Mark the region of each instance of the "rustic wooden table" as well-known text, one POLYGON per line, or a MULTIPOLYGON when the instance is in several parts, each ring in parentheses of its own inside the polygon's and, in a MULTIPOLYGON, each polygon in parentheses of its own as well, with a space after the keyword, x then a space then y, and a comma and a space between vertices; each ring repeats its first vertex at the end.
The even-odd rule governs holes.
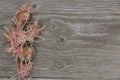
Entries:
MULTIPOLYGON (((40 39, 38 39, 36 43, 34 45, 37 52, 37 55, 34 60, 35 62, 34 67, 30 75, 30 77, 37 78, 39 78, 39 80, 120 80, 120 0, 29 0, 30 4, 34 9, 33 21, 35 19, 39 19, 40 22, 44 25, 46 25, 42 35, 45 39, 46 40, 40 39)), ((15 63, 12 56, 11 55, 6 53, 5 50, 8 46, 8 44, 5 40, 3 34, 5 31, 4 26, 12 27, 12 18, 14 17, 15 13, 19 7, 25 3, 25 0, 0 0, 0 77, 3 78, 9 78, 15 74, 17 73, 15 63)))

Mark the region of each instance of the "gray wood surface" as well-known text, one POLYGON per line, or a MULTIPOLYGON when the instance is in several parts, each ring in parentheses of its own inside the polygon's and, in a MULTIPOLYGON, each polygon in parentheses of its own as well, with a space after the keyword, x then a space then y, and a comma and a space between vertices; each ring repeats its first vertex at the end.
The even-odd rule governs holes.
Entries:
MULTIPOLYGON (((30 75, 30 77, 39 78, 47 78, 48 80, 52 79, 67 80, 120 80, 120 0, 28 0, 30 1, 30 5, 34 8, 34 11, 33 20, 38 18, 41 24, 46 25, 42 35, 45 39, 46 40, 38 39, 36 40, 40 42, 36 42, 34 46, 35 46, 37 53, 37 55, 34 60, 35 62, 34 67, 30 75)), ((3 34, 5 31, 4 26, 12 27, 12 19, 17 9, 21 5, 25 3, 25 0, 0 0, 0 77, 7 78, 11 77, 12 76, 17 73, 16 70, 15 62, 10 54, 6 53, 4 49, 8 47, 8 43, 5 40, 3 34)))

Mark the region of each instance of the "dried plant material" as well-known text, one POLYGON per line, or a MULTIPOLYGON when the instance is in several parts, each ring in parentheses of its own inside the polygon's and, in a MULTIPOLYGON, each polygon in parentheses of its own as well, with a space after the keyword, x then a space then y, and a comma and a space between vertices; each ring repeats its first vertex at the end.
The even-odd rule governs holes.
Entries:
POLYGON ((19 8, 16 15, 13 19, 13 21, 15 25, 15 26, 19 28, 20 27, 24 27, 27 22, 30 18, 32 14, 32 11, 33 13, 31 6, 30 8, 28 2, 25 3, 27 4, 25 4, 19 8))
MULTIPOLYGON (((32 45, 34 41, 34 39, 40 35, 41 35, 41 31, 45 28, 43 27, 41 27, 38 23, 38 21, 33 22, 32 24, 28 24, 28 26, 25 24, 30 22, 27 21, 30 19, 32 12, 31 6, 30 8, 27 0, 27 2, 23 6, 18 9, 16 17, 13 20, 13 21, 16 27, 14 28, 8 29, 6 26, 5 28, 7 32, 5 33, 7 34, 4 34, 7 40, 10 44, 10 48, 7 49, 7 52, 12 53, 12 54, 15 58, 16 62, 16 64, 18 71, 19 78, 22 80, 28 80, 27 77, 29 74, 32 68, 33 62, 31 61, 32 59, 36 54, 36 52, 32 45)), ((9 79, 15 78, 13 77, 9 79)))
POLYGON ((33 63, 23 60, 25 61, 23 61, 19 60, 21 61, 17 61, 17 68, 19 73, 19 77, 24 80, 28 79, 26 78, 24 77, 28 75, 29 75, 30 71, 32 68, 33 63))
POLYGON ((35 52, 34 48, 28 47, 24 47, 22 50, 22 51, 20 55, 21 59, 24 60, 31 60, 31 58, 35 56, 36 53, 35 52))

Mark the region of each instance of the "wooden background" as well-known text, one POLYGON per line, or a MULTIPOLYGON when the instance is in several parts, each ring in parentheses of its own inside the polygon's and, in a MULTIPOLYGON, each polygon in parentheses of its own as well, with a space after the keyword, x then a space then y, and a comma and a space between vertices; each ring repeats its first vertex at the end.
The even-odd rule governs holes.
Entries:
MULTIPOLYGON (((37 78, 39 78, 47 80, 120 80, 120 0, 29 0, 31 6, 33 7, 34 11, 33 20, 38 18, 41 24, 46 25, 42 35, 45 39, 46 40, 38 39, 37 41, 34 45, 37 52, 37 55, 34 60, 35 64, 33 69, 30 75, 30 77, 37 78)), ((8 46, 8 44, 5 40, 3 34, 5 31, 4 26, 12 27, 12 19, 15 15, 15 13, 19 7, 25 3, 25 0, 0 0, 0 77, 3 78, 9 78, 15 74, 17 73, 16 70, 15 62, 10 54, 6 53, 5 50, 8 46)))

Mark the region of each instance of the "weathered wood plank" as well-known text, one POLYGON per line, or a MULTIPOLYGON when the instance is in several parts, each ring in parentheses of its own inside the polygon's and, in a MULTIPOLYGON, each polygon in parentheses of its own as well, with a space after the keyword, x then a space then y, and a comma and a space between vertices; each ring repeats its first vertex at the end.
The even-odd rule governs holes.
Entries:
MULTIPOLYGON (((41 78, 29 78, 29 80, 73 80, 71 79, 55 79, 43 78, 39 79, 41 78)), ((4 78, 0 78, 0 80, 9 80, 5 78, 4 78)))
MULTIPOLYGON (((34 14, 33 19, 39 19, 43 25, 47 25, 46 26, 42 36, 47 40, 37 40, 40 42, 35 43, 35 47, 37 51, 37 55, 35 59, 36 64, 35 62, 34 68, 30 76, 32 77, 45 78, 50 78, 63 79, 68 80, 66 79, 81 80, 119 80, 120 78, 120 34, 120 11, 119 13, 120 5, 120 1, 118 0, 29 0, 31 5, 34 9, 35 13, 34 14)), ((4 38, 2 33, 5 32, 3 26, 7 26, 11 27, 11 20, 12 18, 15 14, 15 12, 20 5, 24 4, 25 0, 0 0, 0 12, 1 10, 0 17, 0 26, 1 24, 0 30, 1 34, 0 35, 0 77, 9 77, 15 74, 16 72, 15 63, 10 55, 5 52, 5 48, 8 46, 4 38)))

